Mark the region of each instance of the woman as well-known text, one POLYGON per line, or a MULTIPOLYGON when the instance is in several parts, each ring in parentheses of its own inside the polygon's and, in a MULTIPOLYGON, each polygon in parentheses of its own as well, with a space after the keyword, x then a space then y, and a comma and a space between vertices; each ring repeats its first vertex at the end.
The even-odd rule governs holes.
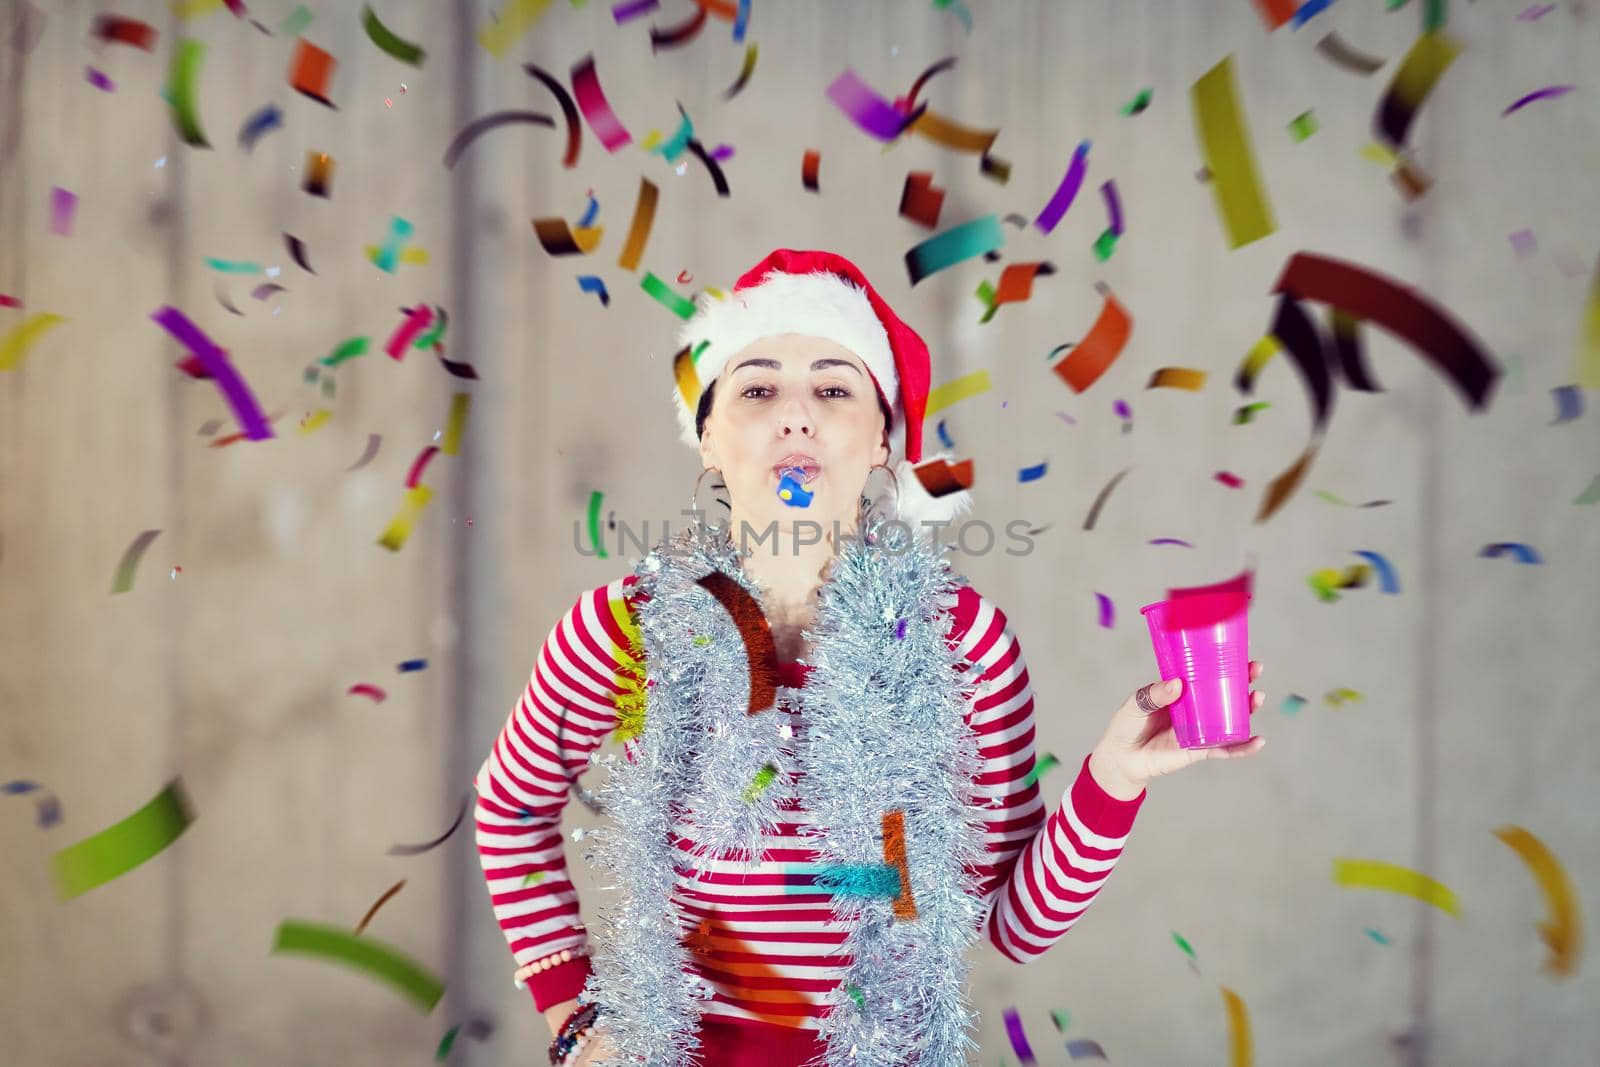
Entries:
POLYGON ((583 594, 546 639, 529 683, 478 776, 477 840, 494 907, 525 981, 556 1035, 550 1062, 749 1065, 963 1063, 975 1046, 964 988, 966 950, 981 937, 1018 964, 1036 959, 1077 921, 1109 876, 1151 779, 1207 758, 1239 758, 1261 750, 1260 737, 1228 749, 1180 750, 1164 709, 1178 697, 1178 681, 1144 685, 1121 706, 1051 813, 1035 779, 1033 701, 1022 652, 1001 611, 952 572, 924 524, 950 520, 965 494, 930 497, 914 477, 930 375, 928 349, 843 257, 780 249, 745 275, 726 300, 706 303, 685 326, 677 398, 682 434, 726 485, 731 520, 725 528, 696 527, 657 546, 630 575, 583 594), (571 786, 592 761, 608 765, 605 826, 590 851, 618 895, 605 944, 590 944, 566 867, 559 821, 571 786), (886 510, 863 494, 875 471, 889 474, 886 510), (595 754, 610 733, 624 744, 623 758, 595 754))

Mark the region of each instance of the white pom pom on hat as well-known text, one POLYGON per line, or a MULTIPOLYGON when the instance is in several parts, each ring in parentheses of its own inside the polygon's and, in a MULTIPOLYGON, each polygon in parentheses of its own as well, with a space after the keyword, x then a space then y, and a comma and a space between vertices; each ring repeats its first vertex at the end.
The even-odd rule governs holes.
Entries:
POLYGON ((681 381, 672 390, 683 442, 697 448, 696 415, 700 398, 732 358, 750 344, 764 337, 790 333, 825 338, 851 351, 865 363, 891 413, 890 448, 899 496, 899 516, 919 534, 926 534, 923 523, 951 521, 972 508, 971 495, 964 490, 933 498, 913 472, 922 462, 922 426, 931 379, 928 345, 892 311, 856 266, 843 256, 828 252, 779 249, 738 279, 730 295, 719 301, 703 295, 698 310, 679 330, 679 344, 692 348, 709 341, 693 364, 698 391, 691 404, 681 381))

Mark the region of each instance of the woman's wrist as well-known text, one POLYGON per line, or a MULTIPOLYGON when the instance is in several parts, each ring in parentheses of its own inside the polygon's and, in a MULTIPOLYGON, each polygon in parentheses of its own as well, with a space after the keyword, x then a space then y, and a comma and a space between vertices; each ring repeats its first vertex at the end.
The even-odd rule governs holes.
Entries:
POLYGON ((558 1035, 564 1025, 580 1006, 578 999, 574 998, 551 1006, 543 1013, 553 1036, 558 1035))
POLYGON ((1091 752, 1088 764, 1090 773, 1097 785, 1112 798, 1121 801, 1132 801, 1145 791, 1147 782, 1134 780, 1121 768, 1117 760, 1107 752, 1103 742, 1091 752))

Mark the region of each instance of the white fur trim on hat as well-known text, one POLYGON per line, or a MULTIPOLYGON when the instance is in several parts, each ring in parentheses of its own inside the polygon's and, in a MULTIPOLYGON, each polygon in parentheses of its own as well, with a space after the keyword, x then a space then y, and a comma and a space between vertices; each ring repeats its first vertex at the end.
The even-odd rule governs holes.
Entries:
MULTIPOLYGON (((695 364, 701 394, 721 373, 728 361, 750 344, 765 337, 790 333, 824 338, 842 346, 861 359, 875 379, 894 415, 893 422, 898 428, 904 420, 894 359, 887 335, 864 290, 833 273, 790 274, 774 270, 758 285, 729 294, 721 301, 702 295, 700 310, 679 329, 679 344, 693 347, 704 341, 710 342, 695 364)), ((673 394, 683 442, 697 447, 694 405, 687 404, 674 382, 673 394)))

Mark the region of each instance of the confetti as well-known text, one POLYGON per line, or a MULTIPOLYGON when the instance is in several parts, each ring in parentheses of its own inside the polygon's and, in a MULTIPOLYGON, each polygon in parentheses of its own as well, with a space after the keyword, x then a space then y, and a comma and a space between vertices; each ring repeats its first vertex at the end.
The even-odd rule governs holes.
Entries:
POLYGON ((1211 179, 1210 183, 1231 249, 1236 249, 1275 232, 1276 225, 1257 170, 1238 97, 1231 56, 1227 56, 1193 84, 1190 95, 1197 135, 1211 179))
POLYGON ((410 310, 406 317, 391 335, 383 350, 397 361, 401 361, 419 334, 433 322, 433 309, 425 304, 420 304, 415 308, 410 310))
POLYGON ((289 85, 300 93, 329 107, 334 107, 327 94, 337 61, 329 53, 302 37, 298 39, 289 74, 289 85))
POLYGON ((600 534, 600 513, 602 509, 603 493, 595 489, 591 494, 588 509, 588 525, 591 541, 597 557, 603 559, 608 557, 600 534))
POLYGON ((758 603, 742 586, 721 572, 712 572, 698 581, 725 609, 740 632, 746 652, 749 680, 748 713, 755 714, 773 706, 776 698, 777 654, 771 628, 758 603))
POLYGON ((1154 372, 1145 388, 1149 389, 1162 388, 1172 388, 1197 392, 1203 390, 1208 372, 1192 368, 1178 367, 1163 367, 1154 372))
POLYGON ((1242 488, 1245 484, 1243 480, 1230 472, 1224 471, 1217 471, 1214 476, 1215 480, 1228 487, 1234 489, 1242 488))
POLYGON ((1404 146, 1413 120, 1442 75, 1460 52, 1461 46, 1451 38, 1439 33, 1424 32, 1407 53, 1381 101, 1373 121, 1375 135, 1391 148, 1397 150, 1404 146))
POLYGON ((584 292, 595 293, 603 306, 609 306, 609 294, 603 280, 593 275, 582 275, 577 278, 580 289, 584 292))
POLYGON ((1282 703, 1280 707, 1280 711, 1285 714, 1294 715, 1307 703, 1306 699, 1295 694, 1290 694, 1282 703))
POLYGON ((154 52, 154 45, 158 34, 156 29, 149 24, 135 19, 106 14, 97 15, 91 30, 92 34, 104 42, 124 44, 150 52, 154 52))
POLYGON ((1336 858, 1334 862, 1333 879, 1336 884, 1345 887, 1383 890, 1412 897, 1457 917, 1461 914, 1455 894, 1442 884, 1414 870, 1380 861, 1336 858))
POLYGON ((1099 611, 1099 626, 1109 629, 1114 627, 1115 612, 1113 600, 1107 595, 1100 593, 1095 593, 1099 611))
POLYGON ((1502 112, 1501 117, 1505 117, 1539 100, 1557 98, 1575 90, 1578 86, 1572 85, 1552 85, 1529 93, 1517 99, 1502 112))
POLYGON ((453 393, 446 426, 440 448, 445 455, 459 455, 461 440, 464 434, 471 404, 471 395, 464 392, 453 393))
POLYGON ((647 272, 641 282, 641 288, 659 303, 680 318, 686 320, 690 319, 695 311, 694 303, 672 291, 667 285, 651 272, 647 272))
POLYGON ((650 32, 652 52, 681 47, 691 42, 702 30, 709 15, 705 4, 699 4, 695 13, 677 25, 665 30, 652 27, 650 32))
POLYGON ((448 1057, 458 1034, 464 1029, 468 1037, 478 1040, 485 1040, 493 1031, 493 1025, 486 1019, 473 1019, 464 1025, 459 1024, 452 1027, 444 1036, 435 1054, 435 1062, 443 1062, 448 1057))
POLYGON ((204 58, 205 43, 192 39, 182 39, 174 52, 168 78, 168 99, 172 109, 175 127, 185 143, 197 147, 210 147, 201 130, 196 109, 199 71, 204 58))
POLYGON ((64 902, 124 875, 159 854, 176 841, 194 820, 195 816, 181 779, 174 779, 141 809, 105 830, 57 852, 52 858, 52 873, 58 896, 64 902))
POLYGON ((1067 356, 1054 364, 1053 371, 1076 393, 1083 393, 1106 371, 1121 353, 1131 333, 1132 319, 1111 294, 1107 290, 1098 318, 1089 331, 1067 356))
POLYGON ((846 69, 827 87, 826 96, 832 102, 863 131, 880 140, 891 143, 908 127, 908 115, 897 108, 860 79, 853 69, 846 69))
POLYGON ((604 232, 604 227, 570 227, 565 219, 558 217, 544 217, 531 220, 536 234, 543 249, 552 256, 560 256, 591 253, 597 248, 604 232))
POLYGON ((1519 563, 1528 564, 1539 564, 1544 562, 1537 552, 1532 546, 1522 543, 1493 543, 1486 546, 1479 551, 1478 556, 1484 558, 1494 558, 1508 554, 1514 557, 1519 563))
POLYGON ((1494 835, 1519 855, 1539 885, 1547 905, 1549 919, 1535 926, 1540 938, 1550 951, 1542 969, 1553 978, 1570 977, 1577 972, 1582 950, 1582 926, 1578 899, 1572 881, 1556 857, 1538 837, 1521 827, 1509 825, 1495 829, 1494 835))
POLYGON ((115 92, 115 83, 104 73, 92 67, 86 67, 85 72, 86 81, 101 91, 110 92, 115 92))
POLYGON ((1034 226, 1046 235, 1054 230, 1074 201, 1080 189, 1086 173, 1090 141, 1084 140, 1079 143, 1057 188, 1034 221, 1034 226))
POLYGON ((1386 946, 1391 943, 1389 938, 1378 930, 1369 927, 1364 930, 1365 934, 1377 943, 1386 946))
POLYGON ((375 262, 378 267, 388 273, 394 273, 401 249, 405 242, 414 232, 413 224, 407 220, 398 216, 391 216, 388 233, 375 262))
POLYGON ((819 192, 818 173, 820 162, 820 151, 813 149, 808 149, 803 153, 801 173, 803 187, 812 192, 819 192))
POLYGON ((904 811, 897 809, 884 812, 881 821, 885 865, 896 873, 898 888, 892 907, 894 918, 898 921, 909 922, 918 920, 918 913, 913 894, 907 855, 905 821, 904 811))
POLYGON ((320 153, 314 150, 308 150, 302 188, 308 194, 325 198, 331 198, 329 188, 332 177, 332 172, 336 163, 328 153, 320 153))
POLYGON ((658 188, 647 179, 641 178, 635 207, 627 238, 618 261, 619 265, 628 270, 636 269, 649 238, 658 202, 658 188))
POLYGON ((898 212, 903 217, 918 223, 931 230, 936 228, 946 191, 933 185, 933 172, 910 172, 906 177, 898 212))
POLYGON ((926 404, 926 415, 930 417, 936 413, 961 401, 989 392, 992 387, 990 376, 987 368, 963 376, 935 387, 929 392, 926 404))
POLYGON ((1383 66, 1386 61, 1382 58, 1369 55, 1354 49, 1338 37, 1337 33, 1331 31, 1318 41, 1317 51, 1343 69, 1364 76, 1369 76, 1383 66))
POLYGON ((365 336, 356 336, 347 339, 334 349, 332 353, 318 361, 320 365, 330 367, 335 366, 349 359, 367 354, 370 339, 365 336))
POLYGON ((1171 931, 1171 935, 1174 942, 1191 960, 1197 962, 1197 955, 1188 941, 1175 931, 1171 931))
POLYGON ((30 315, 0 338, 0 372, 12 370, 20 366, 34 344, 48 331, 66 321, 64 316, 41 312, 30 315))
POLYGON ((612 7, 612 15, 616 24, 620 25, 658 9, 660 0, 627 0, 616 4, 612 7))
POLYGON ((61 810, 59 800, 54 794, 44 790, 38 783, 23 781, 11 781, 0 785, 0 795, 20 795, 39 790, 41 795, 36 799, 36 821, 38 829, 46 829, 59 823, 61 818, 61 810))
POLYGON ((1052 275, 1056 272, 1054 265, 1047 262, 1009 264, 1002 273, 998 285, 992 285, 986 281, 980 284, 976 292, 979 299, 985 306, 985 312, 979 323, 989 322, 1001 305, 1026 301, 1030 297, 1035 277, 1052 275))
POLYGON ((535 124, 547 126, 553 129, 555 125, 554 119, 546 114, 530 111, 503 110, 486 115, 474 120, 456 134, 447 148, 443 161, 446 168, 453 168, 461 155, 479 137, 491 130, 507 124, 535 124))
POLYGON ((1082 1038, 1069 1041, 1066 1046, 1066 1051, 1071 1059, 1096 1058, 1106 1061, 1108 1058, 1102 1046, 1097 1042, 1090 1039, 1082 1038))
POLYGON ((452 836, 461 825, 469 809, 471 798, 469 794, 464 796, 458 813, 451 825, 446 831, 433 840, 419 844, 397 844, 389 847, 386 854, 401 856, 414 856, 428 852, 442 844, 452 836))
POLYGON ((1035 763, 1021 783, 1021 787, 1024 791, 1041 780, 1047 772, 1061 763, 1053 753, 1045 753, 1042 759, 1035 763))
POLYGON ((1148 540, 1147 544, 1154 546, 1172 544, 1184 547, 1195 548, 1193 544, 1184 540, 1176 538, 1168 538, 1165 537, 1148 540))
POLYGON ((936 458, 914 468, 913 472, 926 491, 936 499, 963 489, 970 489, 974 480, 973 461, 969 459, 953 465, 945 458, 936 458))
MULTIPOLYGON (((687 150, 697 158, 706 168, 713 182, 714 187, 719 197, 729 197, 731 193, 726 177, 720 166, 712 155, 707 153, 700 141, 696 139, 691 139, 686 143, 687 150)), ((731 155, 732 150, 728 149, 726 153, 731 155)), ((719 146, 719 148, 727 148, 727 146, 719 146)))
POLYGON ((277 929, 272 951, 278 953, 309 955, 355 968, 397 989, 425 1012, 431 1011, 442 997, 445 989, 444 983, 416 962, 395 949, 366 937, 359 937, 337 927, 299 920, 284 920, 277 929))
POLYGON ((379 544, 391 551, 398 552, 404 545, 421 513, 431 499, 433 490, 425 486, 418 486, 407 490, 402 506, 378 540, 379 544))
POLYGON ((1227 1014, 1230 1037, 1232 1067, 1249 1067, 1253 1062, 1253 1049, 1250 1025, 1247 1009, 1242 999, 1233 990, 1221 986, 1227 1014))
POLYGON ((1253 0, 1269 31, 1278 28, 1292 19, 1295 11, 1295 0, 1253 0))
POLYGON ((1346 687, 1342 687, 1329 691, 1324 697, 1324 702, 1331 707, 1338 708, 1349 702, 1361 702, 1365 699, 1360 692, 1346 687))
POLYGON ((179 310, 168 305, 149 316, 192 351, 203 368, 216 383, 233 410, 246 437, 252 440, 268 439, 274 436, 248 386, 230 362, 226 352, 217 346, 179 310))
POLYGON ((431 461, 440 451, 438 447, 431 445, 424 447, 415 459, 404 484, 408 489, 416 487, 421 484, 421 479, 431 461))
POLYGON ((1047 461, 1043 461, 1036 465, 1020 468, 1018 474, 1019 483, 1025 483, 1038 480, 1043 477, 1047 469, 1047 461))
POLYGON ((406 880, 402 879, 383 893, 368 910, 356 926, 353 932, 357 935, 361 934, 381 907, 404 887, 406 880))
POLYGON ((581 127, 578 110, 573 100, 560 82, 535 64, 527 63, 524 67, 525 72, 541 82, 555 97, 562 111, 567 131, 567 146, 562 162, 564 167, 571 168, 575 166, 579 158, 581 146, 581 127))
POLYGON ((1102 508, 1111 493, 1120 482, 1133 468, 1131 466, 1124 469, 1111 479, 1097 496, 1085 520, 1083 529, 1087 531, 1093 529, 1102 508))
POLYGON ((362 7, 362 21, 363 27, 369 38, 380 50, 401 62, 421 68, 426 54, 422 48, 399 37, 383 24, 368 3, 362 7))
POLYGON ((610 154, 633 142, 631 136, 616 117, 601 87, 595 68, 594 58, 591 53, 571 67, 571 77, 578 106, 595 134, 610 154))
POLYGON ((773 764, 768 763, 759 770, 750 784, 741 796, 746 804, 752 803, 772 785, 778 774, 778 770, 773 764))
POLYGON ((1120 113, 1125 116, 1131 116, 1143 113, 1149 106, 1152 96, 1152 90, 1148 88, 1140 90, 1136 96, 1121 108, 1120 113))
POLYGON ((731 100, 741 92, 747 85, 755 69, 759 51, 757 45, 753 43, 747 46, 740 71, 734 83, 722 94, 724 100, 731 100))
POLYGON ((516 42, 548 9, 551 0, 508 0, 496 20, 480 30, 477 36, 479 43, 496 58, 502 58, 516 42))
POLYGON ((307 272, 313 274, 317 273, 310 266, 306 256, 305 244, 297 237, 286 233, 284 235, 289 252, 297 265, 307 272))
POLYGON ((1319 125, 1312 111, 1308 110, 1295 117, 1287 126, 1292 139, 1298 142, 1304 142, 1319 129, 1319 125))
POLYGON ((1401 591, 1396 573, 1391 563, 1382 555, 1372 550, 1357 550, 1355 554, 1367 559, 1378 573, 1380 584, 1380 591, 1386 594, 1397 594, 1401 591))
POLYGON ((1509 234, 1509 240, 1515 252, 1520 256, 1531 255, 1536 249, 1536 240, 1531 230, 1525 229, 1509 234))
POLYGON ((1023 1065, 1035 1064, 1037 1061, 1026 1037, 1020 1016, 1014 1008, 1009 1007, 1003 1010, 1003 1018, 1010 1044, 1023 1065))

